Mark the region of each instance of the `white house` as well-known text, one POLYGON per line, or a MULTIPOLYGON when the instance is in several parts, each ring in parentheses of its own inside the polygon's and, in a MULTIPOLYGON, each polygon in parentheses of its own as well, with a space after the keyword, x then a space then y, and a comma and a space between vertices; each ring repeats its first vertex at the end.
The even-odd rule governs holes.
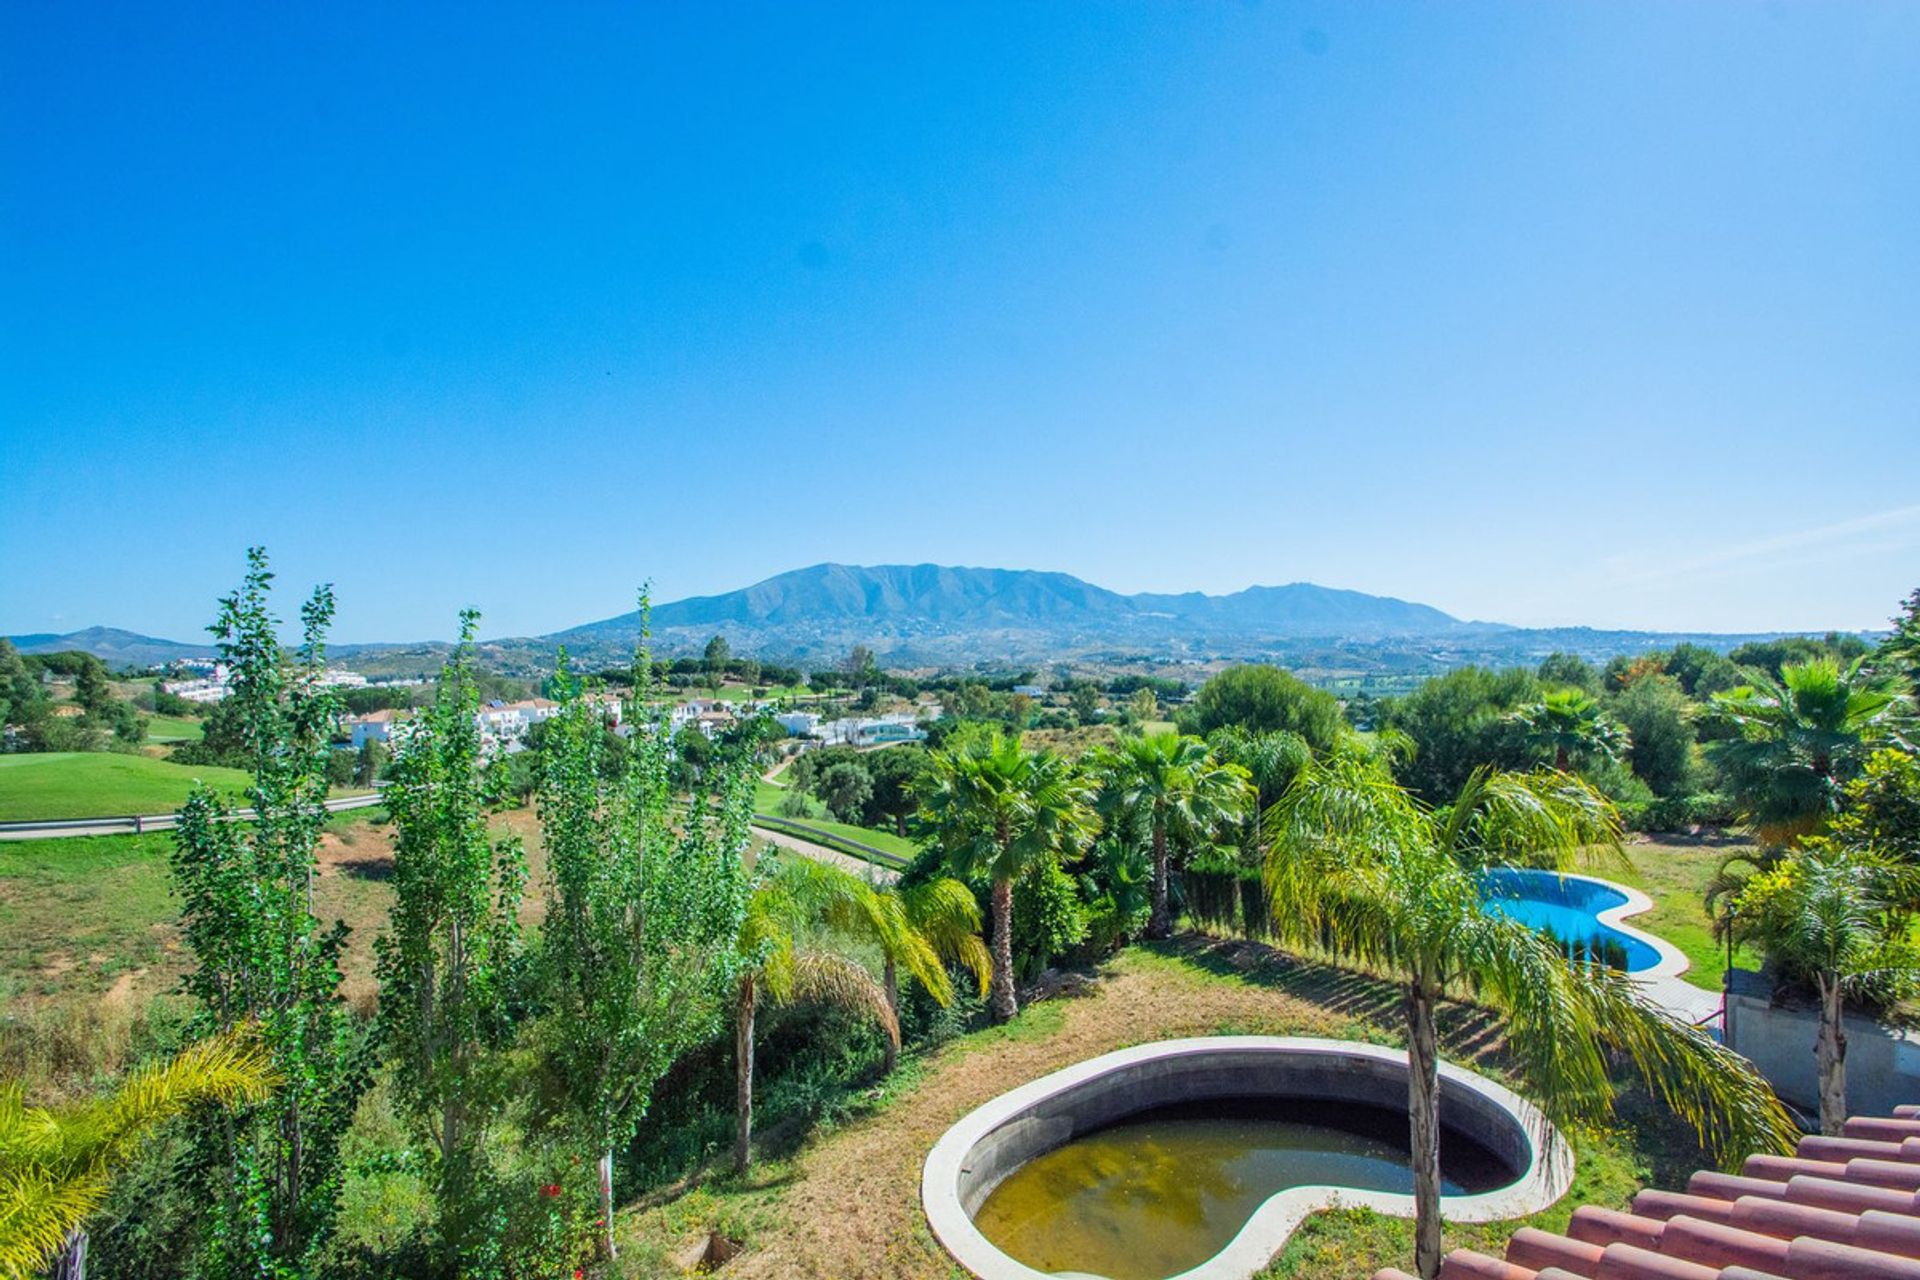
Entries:
POLYGON ((408 712, 382 709, 360 716, 350 716, 342 719, 342 727, 348 731, 353 748, 359 749, 369 742, 378 742, 391 747, 410 721, 408 712))
POLYGON ((793 736, 807 737, 815 736, 821 719, 817 713, 800 711, 790 711, 774 715, 773 720, 793 736))

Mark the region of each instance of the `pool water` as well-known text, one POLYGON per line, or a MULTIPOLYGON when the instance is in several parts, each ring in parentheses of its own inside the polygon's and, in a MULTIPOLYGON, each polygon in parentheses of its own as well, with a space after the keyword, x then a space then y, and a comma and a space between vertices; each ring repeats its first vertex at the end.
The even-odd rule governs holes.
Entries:
MULTIPOLYGON (((1266 1199, 1289 1187, 1323 1185, 1408 1194, 1412 1192, 1406 1110, 1316 1099, 1267 1098, 1182 1103, 1148 1110, 1043 1154, 1014 1171, 985 1200, 973 1218, 978 1229, 1003 1252, 1038 1271, 1075 1273, 1115 1280, 1164 1280, 1202 1263, 1225 1247, 1266 1199)), ((1509 1185, 1518 1175, 1491 1151, 1461 1134, 1442 1129, 1443 1194, 1473 1194, 1509 1185)))
POLYGON ((1660 953, 1643 941, 1600 922, 1596 916, 1628 902, 1628 897, 1617 889, 1585 879, 1563 877, 1551 871, 1500 867, 1480 874, 1481 888, 1490 909, 1551 936, 1565 946, 1606 959, 1608 963, 1629 973, 1651 968, 1660 962, 1660 953))

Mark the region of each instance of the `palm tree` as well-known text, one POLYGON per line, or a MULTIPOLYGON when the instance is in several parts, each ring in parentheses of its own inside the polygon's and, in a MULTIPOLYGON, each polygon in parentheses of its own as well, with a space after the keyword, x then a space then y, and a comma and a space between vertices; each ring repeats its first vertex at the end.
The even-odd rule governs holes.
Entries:
POLYGON ((942 958, 948 954, 977 964, 983 945, 974 934, 971 949, 959 934, 968 914, 955 907, 955 895, 965 898, 976 929, 979 911, 965 887, 947 879, 930 882, 907 896, 886 893, 847 871, 801 857, 779 857, 753 893, 739 943, 747 959, 736 995, 736 1167, 744 1172, 751 1162, 752 1092, 756 1006, 762 993, 772 1001, 822 1000, 871 1015, 886 1035, 886 1070, 892 1070, 900 1040, 897 1006, 898 971, 903 969, 944 1005, 952 1000, 953 988, 942 958), (879 948, 887 974, 884 985, 841 947, 866 944, 879 948), (916 913, 928 931, 915 927, 916 913))
POLYGON ((1521 727, 1530 749, 1552 753, 1556 771, 1570 773, 1574 759, 1598 757, 1611 761, 1619 759, 1630 745, 1624 728, 1603 714, 1599 701, 1577 687, 1547 690, 1538 701, 1516 710, 1512 717, 1521 727))
POLYGON ((1216 756, 1245 768, 1256 793, 1256 817, 1267 810, 1282 795, 1293 779, 1312 760, 1312 750, 1305 740, 1297 734, 1282 730, 1263 732, 1244 730, 1234 725, 1214 731, 1209 740, 1216 756))
POLYGON ((1437 1004, 1448 990, 1466 991, 1503 1013, 1511 1067, 1551 1119, 1606 1115, 1614 1096, 1608 1054, 1623 1055, 1722 1158, 1752 1150, 1783 1149, 1793 1128, 1774 1095, 1749 1065, 1705 1034, 1646 1004, 1623 974, 1571 961, 1541 935, 1486 907, 1477 869, 1503 861, 1563 867, 1584 850, 1618 848, 1619 820, 1607 802, 1571 774, 1475 771, 1452 804, 1436 811, 1417 802, 1372 754, 1344 748, 1308 767, 1264 818, 1269 848, 1266 873, 1276 932, 1292 944, 1325 949, 1343 960, 1391 973, 1402 988, 1409 1056, 1410 1133, 1417 1223, 1415 1267, 1430 1280, 1438 1273, 1441 1248, 1437 1004))
POLYGON ((985 876, 991 881, 991 1007, 995 1021, 1008 1021, 1018 1010, 1012 948, 1013 882, 1032 865, 1078 846, 1091 837, 1097 825, 1091 806, 1091 787, 1065 759, 1049 751, 1025 749, 1016 734, 969 735, 960 745, 931 754, 928 771, 916 785, 923 818, 931 825, 955 873, 966 878, 985 876))
POLYGON ((167 1062, 140 1067, 110 1096, 55 1110, 28 1105, 19 1082, 0 1085, 0 1280, 24 1280, 55 1264, 60 1280, 84 1280, 86 1248, 85 1220, 102 1204, 114 1176, 158 1125, 199 1102, 236 1103, 262 1100, 274 1082, 267 1057, 253 1044, 231 1033, 198 1043, 167 1062))
POLYGON ((1765 842, 1785 844, 1810 833, 1839 808, 1839 788, 1856 770, 1874 745, 1897 738, 1905 701, 1883 680, 1865 673, 1860 659, 1845 667, 1827 657, 1784 665, 1777 680, 1762 672, 1749 672, 1751 683, 1714 696, 1714 707, 1736 728, 1738 736, 1709 748, 1732 775, 1743 814, 1765 842))
MULTIPOLYGON (((887 940, 883 942, 883 983, 888 1005, 899 1019, 899 968, 923 942, 942 963, 934 980, 920 979, 936 1002, 944 1006, 951 1001, 952 989, 946 966, 960 967, 974 976, 980 997, 987 995, 992 958, 980 935, 982 921, 977 898, 963 882, 950 877, 940 876, 910 885, 899 885, 881 897, 880 905, 888 919, 887 940)), ((882 1070, 890 1074, 896 1064, 898 1047, 889 1041, 882 1070)))
POLYGON ((1166 938, 1173 932, 1169 898, 1169 865, 1174 842, 1188 848, 1211 841, 1215 832, 1244 813, 1254 796, 1248 769, 1217 760, 1202 739, 1169 731, 1124 738, 1116 748, 1101 753, 1094 764, 1102 778, 1101 804, 1120 814, 1137 816, 1149 835, 1152 859, 1151 908, 1146 932, 1149 938, 1166 938))
POLYGON ((1838 1135, 1846 1118, 1846 1039, 1843 1014, 1846 997, 1871 990, 1897 997, 1920 980, 1920 960, 1909 937, 1904 916, 1892 904, 1911 896, 1914 872, 1872 853, 1816 838, 1800 851, 1774 860, 1747 878, 1734 903, 1734 919, 1741 934, 1760 943, 1782 970, 1812 979, 1819 996, 1820 1018, 1815 1048, 1819 1077, 1820 1124, 1823 1134, 1838 1135))

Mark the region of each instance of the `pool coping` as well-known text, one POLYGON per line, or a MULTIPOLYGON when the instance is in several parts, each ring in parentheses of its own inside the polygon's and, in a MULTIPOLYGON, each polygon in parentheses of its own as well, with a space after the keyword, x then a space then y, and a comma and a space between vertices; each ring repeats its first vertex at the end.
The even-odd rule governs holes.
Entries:
POLYGON ((1651 911, 1655 905, 1649 895, 1635 888, 1597 876, 1553 870, 1549 868, 1501 867, 1500 870, 1527 872, 1596 885, 1624 895, 1628 901, 1598 913, 1594 917, 1598 923, 1614 929, 1650 947, 1660 957, 1656 964, 1645 969, 1627 972, 1626 976, 1636 982, 1676 977, 1691 968, 1691 960, 1673 944, 1662 938, 1625 923, 1626 919, 1651 911))
MULTIPOLYGON (((1159 1041, 1116 1051, 1059 1070, 1002 1094, 973 1110, 948 1130, 933 1147, 923 1167, 921 1200, 933 1233, 959 1265, 978 1280, 1058 1280, 1059 1273, 1040 1272, 1006 1255, 980 1232, 960 1200, 960 1186, 970 1153, 989 1134, 1041 1103, 1111 1073, 1177 1057, 1210 1053, 1263 1052, 1368 1059, 1406 1075, 1406 1052, 1369 1044, 1307 1037, 1215 1036, 1159 1041)), ((1535 1106, 1496 1082, 1443 1060, 1438 1066, 1444 1090, 1449 1084, 1477 1094, 1512 1117, 1527 1134, 1530 1162, 1514 1183, 1492 1192, 1442 1197, 1443 1216, 1453 1222, 1476 1223, 1518 1218, 1545 1209, 1563 1196, 1574 1178, 1571 1148, 1535 1106)), ((1271 1262, 1308 1215, 1328 1208, 1362 1207, 1398 1217, 1415 1216, 1412 1195, 1322 1185, 1288 1188, 1267 1199, 1218 1254, 1169 1280, 1247 1280, 1271 1262)))

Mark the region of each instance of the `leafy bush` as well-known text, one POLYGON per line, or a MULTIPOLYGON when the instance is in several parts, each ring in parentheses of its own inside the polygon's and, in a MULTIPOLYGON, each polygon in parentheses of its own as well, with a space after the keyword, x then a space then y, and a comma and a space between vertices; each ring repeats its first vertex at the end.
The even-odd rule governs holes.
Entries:
POLYGON ((1016 969, 1031 979, 1059 958, 1071 952, 1086 939, 1088 932, 1087 911, 1074 882, 1054 859, 1046 859, 1035 864, 1019 881, 1014 893, 1012 934, 1016 969))

